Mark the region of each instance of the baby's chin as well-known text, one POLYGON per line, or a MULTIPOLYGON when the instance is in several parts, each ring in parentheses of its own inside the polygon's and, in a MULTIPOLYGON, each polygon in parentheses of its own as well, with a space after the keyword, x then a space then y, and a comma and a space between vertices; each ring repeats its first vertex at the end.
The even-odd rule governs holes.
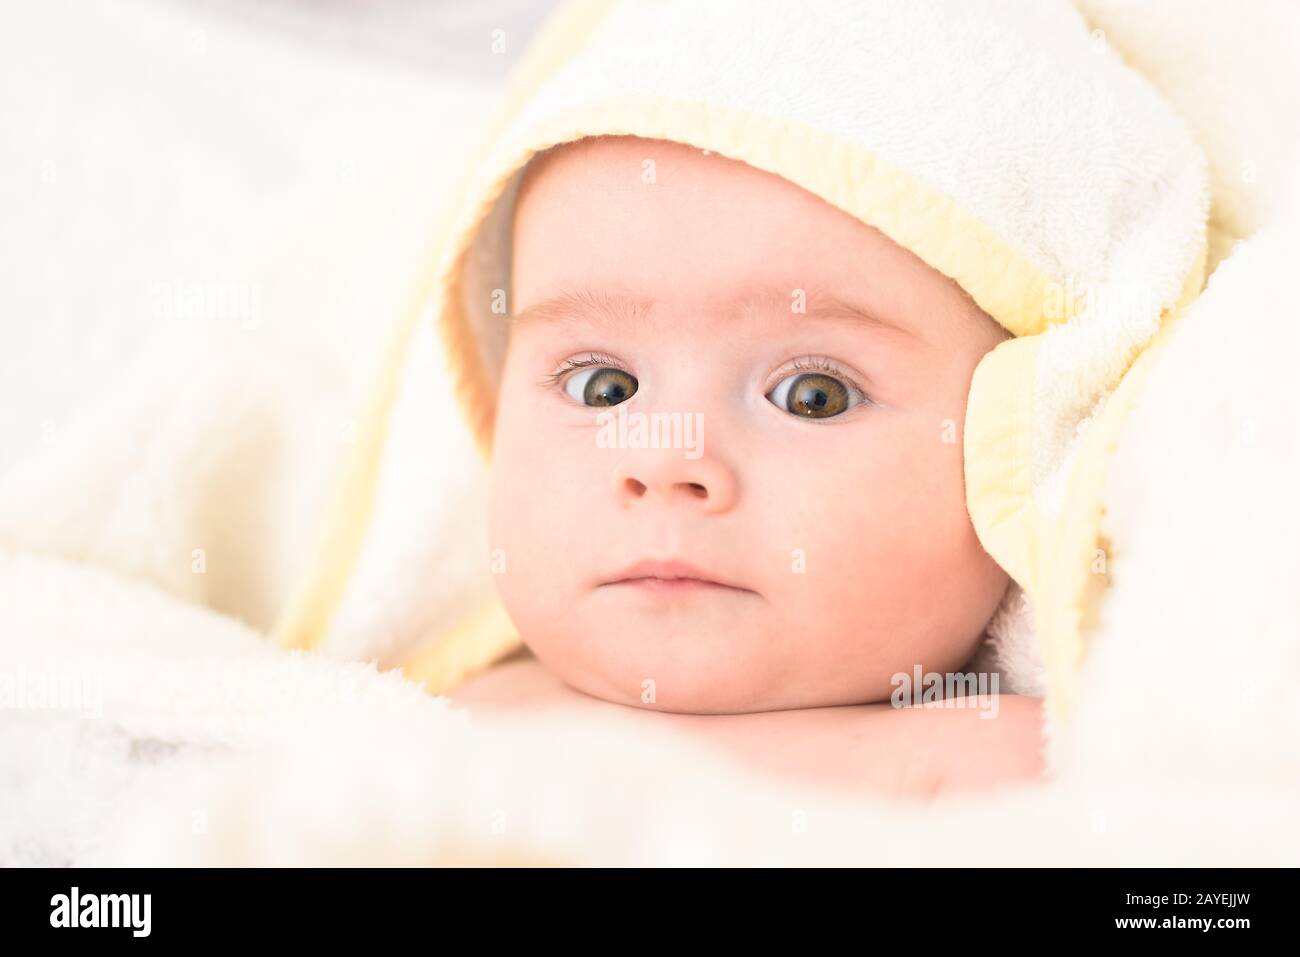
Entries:
POLYGON ((794 672, 808 669, 813 657, 802 653, 798 662, 789 660, 790 636, 770 633, 771 620, 742 598, 699 608, 645 613, 624 609, 620 615, 605 609, 586 615, 581 604, 562 620, 553 619, 532 629, 522 622, 521 634, 542 665, 571 687, 593 697, 616 704, 671 713, 714 714, 746 713, 818 706, 828 703, 794 697, 797 688, 820 687, 819 681, 795 678, 794 672))
POLYGON ((734 611, 728 615, 700 610, 691 615, 680 609, 670 615, 615 614, 578 607, 561 619, 518 623, 524 640, 545 668, 576 690, 603 700, 632 707, 678 713, 723 713, 763 709, 762 703, 773 668, 764 667, 763 661, 771 657, 770 641, 734 611))
POLYGON ((686 657, 669 658, 670 651, 661 656, 653 650, 642 650, 641 643, 633 642, 624 647, 607 649, 598 647, 551 648, 544 652, 534 648, 541 662, 568 684, 589 695, 611 702, 633 707, 677 713, 721 713, 742 710, 759 710, 758 689, 731 665, 739 657, 713 656, 698 652, 686 657))
POLYGON ((671 670, 639 668, 624 662, 588 658, 566 657, 562 653, 559 661, 543 660, 543 665, 549 668, 568 685, 588 695, 611 703, 644 710, 678 714, 729 714, 781 710, 783 706, 768 699, 761 689, 738 677, 722 673, 715 667, 706 672, 688 670, 679 663, 672 663, 671 670), (641 674, 656 670, 656 675, 641 674))

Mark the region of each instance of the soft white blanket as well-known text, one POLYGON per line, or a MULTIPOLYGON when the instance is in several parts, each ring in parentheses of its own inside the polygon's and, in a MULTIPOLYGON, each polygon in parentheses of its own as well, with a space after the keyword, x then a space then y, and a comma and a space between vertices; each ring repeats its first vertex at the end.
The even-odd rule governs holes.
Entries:
POLYGON ((0 154, 0 261, 5 261, 0 519, 0 864, 757 863, 1300 864, 1300 696, 1294 685, 1300 653, 1300 398, 1293 386, 1300 322, 1286 284, 1299 254, 1293 117, 1278 112, 1296 79, 1266 72, 1294 63, 1296 15, 1279 2, 1227 10, 1207 1, 1162 8, 1085 0, 1079 4, 1186 115, 1212 155, 1221 262, 1148 384, 1118 451, 1107 494, 1112 583, 1088 660, 1070 740, 1052 742, 1060 770, 1053 782, 1018 793, 904 809, 867 797, 852 801, 758 777, 678 740, 541 719, 481 724, 374 666, 277 650, 262 638, 304 553, 364 373, 404 290, 391 288, 420 252, 454 128, 472 126, 489 91, 300 51, 158 5, 78 9, 80 31, 64 35, 57 3, 0 28, 0 96, 8 121, 0 154), (55 39, 84 74, 60 69, 45 53, 55 39))

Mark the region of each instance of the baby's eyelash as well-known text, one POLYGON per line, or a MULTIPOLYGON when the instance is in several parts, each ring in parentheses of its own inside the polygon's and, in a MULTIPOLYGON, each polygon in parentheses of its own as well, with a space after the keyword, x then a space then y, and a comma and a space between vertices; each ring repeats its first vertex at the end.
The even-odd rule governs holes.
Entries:
MULTIPOLYGON (((824 357, 808 355, 791 361, 789 370, 782 374, 782 378, 792 372, 813 370, 832 375, 844 381, 856 395, 860 402, 868 403, 872 401, 865 391, 854 378, 824 357)), ((614 368, 632 374, 619 361, 604 353, 598 352, 590 352, 580 358, 566 359, 556 371, 546 376, 544 380, 548 385, 558 387, 565 376, 576 369, 595 366, 606 368, 614 368)))
POLYGON ((808 355, 791 361, 790 369, 782 373, 781 379, 785 378, 790 372, 813 370, 826 373, 842 380, 854 391, 861 402, 868 403, 872 401, 865 391, 854 378, 824 357, 808 355))
POLYGON ((546 376, 544 381, 553 386, 558 386, 562 379, 570 372, 579 368, 594 366, 614 368, 627 372, 623 365, 613 358, 603 353, 591 352, 581 358, 574 358, 566 359, 558 370, 546 376))

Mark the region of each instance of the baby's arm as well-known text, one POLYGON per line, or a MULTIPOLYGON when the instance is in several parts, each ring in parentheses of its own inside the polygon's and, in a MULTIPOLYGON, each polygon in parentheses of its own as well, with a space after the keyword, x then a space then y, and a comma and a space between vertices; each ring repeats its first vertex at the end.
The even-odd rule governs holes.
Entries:
POLYGON ((683 716, 679 726, 721 747, 746 764, 786 779, 852 793, 870 792, 900 800, 927 800, 937 795, 983 791, 1040 778, 1045 767, 1041 731, 1041 699, 1010 695, 998 696, 996 716, 981 717, 993 708, 894 708, 888 703, 727 716, 683 716))
POLYGON ((902 772, 896 793, 905 797, 932 797, 939 794, 975 792, 1041 780, 1045 770, 1044 743, 1042 732, 1042 699, 1015 695, 1000 695, 966 699, 967 706, 977 702, 983 707, 938 707, 895 709, 902 772))
POLYGON ((1010 695, 997 696, 996 717, 981 717, 994 709, 973 707, 895 708, 888 703, 730 715, 677 714, 612 704, 575 691, 527 655, 500 663, 449 695, 454 704, 485 715, 557 712, 590 715, 595 719, 666 728, 723 752, 749 766, 785 780, 816 785, 851 793, 871 792, 898 799, 925 800, 939 794, 975 791, 1036 779, 1042 774, 1041 699, 1010 695))

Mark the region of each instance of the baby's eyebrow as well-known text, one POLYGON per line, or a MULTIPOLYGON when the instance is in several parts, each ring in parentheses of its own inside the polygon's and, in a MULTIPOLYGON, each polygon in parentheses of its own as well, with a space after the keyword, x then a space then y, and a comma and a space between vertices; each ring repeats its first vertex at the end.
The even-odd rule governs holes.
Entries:
POLYGON ((783 288, 775 286, 762 286, 738 296, 735 305, 743 312, 780 309, 794 316, 848 322, 872 331, 920 343, 925 341, 916 330, 883 315, 876 311, 849 301, 828 291, 820 286, 783 288))
MULTIPOLYGON (((830 293, 822 288, 782 287, 769 285, 748 288, 730 300, 730 313, 743 316, 780 310, 797 317, 850 322, 873 331, 918 342, 924 341, 916 331, 830 293)), ((564 291, 533 304, 508 318, 511 324, 546 322, 573 322, 616 323, 633 321, 644 316, 656 303, 654 298, 625 295, 608 290, 583 288, 571 291, 564 291)))
POLYGON ((524 323, 532 323, 587 320, 596 322, 625 321, 641 318, 657 301, 647 297, 636 297, 612 292, 607 290, 582 288, 572 291, 563 291, 554 296, 541 300, 510 316, 509 321, 512 326, 524 323))

